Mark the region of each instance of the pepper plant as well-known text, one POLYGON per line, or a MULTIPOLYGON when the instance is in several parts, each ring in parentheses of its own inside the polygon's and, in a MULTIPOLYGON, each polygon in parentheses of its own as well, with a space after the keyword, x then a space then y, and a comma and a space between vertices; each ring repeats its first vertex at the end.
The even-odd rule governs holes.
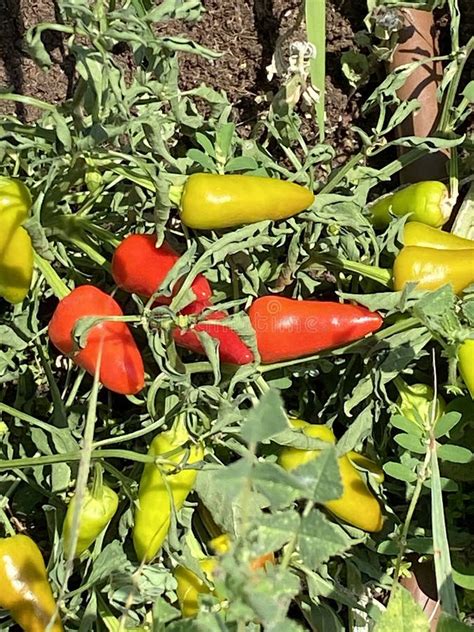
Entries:
MULTIPOLYGON (((473 85, 458 88, 474 40, 459 44, 459 3, 449 0, 451 48, 442 58, 447 70, 439 91, 443 109, 439 133, 429 138, 392 138, 393 129, 413 112, 413 104, 400 103, 395 92, 414 67, 391 72, 368 97, 363 111, 376 117, 361 122, 362 148, 336 170, 334 149, 324 142, 322 102, 315 108, 321 143, 306 142, 296 93, 305 94, 304 78, 310 73, 320 82, 322 62, 304 58, 297 84, 288 76, 249 136, 243 136, 226 93, 203 86, 183 91, 179 81, 179 57, 183 52, 214 60, 219 54, 185 38, 162 35, 167 20, 197 20, 204 9, 198 0, 98 2, 59 0, 59 23, 35 25, 27 37, 32 57, 44 68, 52 62, 40 36, 49 29, 60 33, 76 64, 73 96, 57 106, 23 95, 0 93, 0 98, 38 107, 42 115, 30 124, 9 115, 2 123, 0 183, 31 191, 32 209, 0 211, 0 221, 25 235, 35 261, 29 262, 26 245, 20 263, 31 273, 20 294, 11 295, 11 259, 0 234, 0 350, 0 486, 6 534, 29 543, 31 560, 44 575, 31 535, 47 561, 47 579, 42 584, 52 629, 79 630, 324 630, 393 631, 395 623, 429 631, 429 620, 400 583, 415 559, 435 559, 434 577, 443 614, 439 629, 466 629, 472 613, 472 468, 473 380, 469 354, 474 336, 471 243, 425 224, 443 225, 445 213, 429 222, 416 204, 414 219, 395 203, 382 202, 384 226, 374 226, 372 203, 404 167, 428 152, 450 151, 449 210, 453 208, 468 142, 463 131, 473 85), (400 261, 410 253, 417 271, 422 257, 417 250, 430 250, 428 265, 441 265, 442 280, 430 285, 400 261), (115 52, 122 47, 133 57, 133 73, 125 78, 115 52), (411 392, 425 400, 405 408, 411 392), (277 214, 269 202, 287 202, 277 214), (407 151, 395 159, 394 151, 401 144, 407 151)), ((22 620, 12 600, 0 597, 0 626, 8 630, 12 620, 33 631, 45 622, 22 620)), ((311 32, 320 49, 324 33, 312 24, 311 32)), ((305 13, 315 20, 308 1, 305 13)))

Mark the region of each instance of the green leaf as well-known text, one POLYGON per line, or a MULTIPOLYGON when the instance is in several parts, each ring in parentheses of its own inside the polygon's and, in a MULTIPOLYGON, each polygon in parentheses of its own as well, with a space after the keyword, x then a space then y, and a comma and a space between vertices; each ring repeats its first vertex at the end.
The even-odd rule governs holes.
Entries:
POLYGON ((455 411, 451 411, 446 413, 439 418, 435 424, 434 433, 435 438, 439 438, 448 434, 453 427, 455 427, 462 418, 461 414, 455 411))
POLYGON ((305 497, 319 503, 323 503, 338 498, 342 495, 343 491, 335 447, 331 446, 320 452, 317 458, 311 460, 291 471, 291 473, 305 491, 305 497))
POLYGON ((352 541, 342 528, 338 525, 329 521, 320 510, 313 509, 308 516, 302 518, 298 540, 298 544, 301 556, 307 566, 313 569, 317 569, 320 565, 329 560, 332 556, 341 554, 352 546, 352 541))
POLYGON ((283 406, 283 402, 278 392, 274 390, 270 390, 263 395, 257 404, 249 411, 241 429, 241 434, 244 440, 249 444, 255 444, 269 439, 288 428, 289 426, 288 419, 283 406))
POLYGON ((424 433, 423 429, 418 425, 412 421, 403 416, 404 415, 396 414, 391 416, 390 423, 397 428, 405 432, 410 435, 415 435, 418 437, 423 437, 424 433))
POLYGON ((430 625, 428 620, 422 609, 415 601, 409 591, 397 584, 393 592, 386 610, 379 619, 374 629, 374 632, 430 632, 430 625))
POLYGON ((427 447, 419 438, 413 435, 405 434, 404 433, 395 435, 394 440, 401 446, 410 451, 418 454, 422 454, 426 453, 427 447))
POLYGON ((442 492, 438 461, 436 451, 432 451, 431 456, 431 494, 432 516, 433 547, 436 552, 434 557, 436 580, 439 597, 443 605, 443 609, 446 613, 455 615, 458 611, 455 588, 453 581, 450 554, 450 548, 448 540, 444 506, 442 492))
POLYGON ((390 476, 395 479, 410 483, 414 482, 417 478, 416 473, 411 470, 406 466, 400 463, 394 462, 388 462, 383 465, 383 470, 390 476))
POLYGON ((442 612, 436 628, 436 632, 467 632, 472 631, 472 626, 463 623, 449 614, 442 612))
POLYGON ((254 529, 258 540, 259 553, 263 554, 269 551, 278 551, 288 542, 298 530, 300 523, 300 516, 294 511, 283 512, 270 514, 262 513, 252 528, 252 534, 254 529))
POLYGON ((463 447, 449 444, 444 444, 437 447, 437 451, 438 457, 442 460, 457 463, 467 463, 471 461, 473 456, 472 452, 468 449, 463 447))

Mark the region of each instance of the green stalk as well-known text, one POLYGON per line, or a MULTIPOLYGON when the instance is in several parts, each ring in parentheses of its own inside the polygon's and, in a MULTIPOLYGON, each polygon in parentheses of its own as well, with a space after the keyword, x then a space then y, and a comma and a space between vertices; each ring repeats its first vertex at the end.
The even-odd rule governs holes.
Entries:
POLYGON ((352 261, 344 258, 338 259, 319 253, 316 253, 303 265, 301 269, 305 269, 309 267, 314 263, 322 263, 331 265, 347 271, 354 272, 366 278, 369 278, 383 285, 388 287, 391 285, 392 275, 392 271, 387 269, 372 265, 359 262, 352 261))
POLYGON ((34 260, 36 265, 39 269, 48 284, 57 298, 62 299, 66 297, 70 293, 69 289, 56 272, 48 261, 41 257, 38 253, 34 252, 34 260))
POLYGON ((316 116, 319 132, 320 143, 324 143, 325 131, 325 84, 326 66, 325 62, 326 50, 326 0, 305 0, 305 18, 308 41, 315 47, 316 55, 310 61, 310 73, 312 86, 317 89, 319 96, 319 100, 315 106, 316 116))

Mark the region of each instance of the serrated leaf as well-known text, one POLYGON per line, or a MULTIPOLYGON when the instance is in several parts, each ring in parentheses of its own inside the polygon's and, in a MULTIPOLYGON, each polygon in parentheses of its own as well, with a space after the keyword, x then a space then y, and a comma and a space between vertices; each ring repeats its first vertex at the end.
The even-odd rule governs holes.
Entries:
POLYGON ((314 509, 309 515, 302 518, 298 539, 298 544, 301 556, 307 566, 314 570, 335 555, 341 554, 352 546, 352 541, 343 529, 338 525, 329 521, 320 510, 314 509))
POLYGON ((462 417, 460 413, 453 411, 444 414, 438 419, 435 425, 434 432, 435 438, 439 438, 448 434, 452 428, 458 424, 462 417))
POLYGON ((306 490, 305 497, 319 503, 323 503, 338 498, 342 495, 343 491, 335 447, 331 446, 320 452, 319 456, 296 468, 291 473, 299 482, 302 488, 306 490))
POLYGON ((294 511, 287 511, 273 514, 262 513, 252 528, 256 533, 258 537, 258 544, 262 554, 271 551, 277 551, 283 547, 293 536, 298 530, 300 523, 300 516, 294 511))
POLYGON ((430 632, 430 625, 428 619, 421 608, 415 601, 410 592, 398 584, 390 599, 387 609, 380 617, 374 629, 374 632, 402 632, 430 632))
POLYGON ((416 474, 406 466, 400 463, 394 462, 388 462, 383 465, 383 469, 387 475, 398 480, 413 483, 417 478, 416 474))
POLYGON ((423 436, 424 433, 422 428, 414 422, 399 414, 391 415, 390 423, 397 428, 405 432, 410 435, 415 435, 419 437, 423 436))
POLYGON ((417 437, 413 435, 405 434, 398 434, 393 438, 400 446, 415 453, 420 454, 424 454, 427 449, 426 445, 417 437))
POLYGON ((241 435, 248 444, 254 444, 271 438, 289 427, 288 419, 283 406, 283 402, 278 392, 274 390, 270 390, 263 395, 257 404, 249 411, 245 420, 241 428, 241 435))
POLYGON ((267 499, 272 507, 276 509, 286 507, 298 498, 305 497, 305 488, 303 484, 299 479, 275 464, 267 462, 258 462, 253 468, 251 474, 251 480, 255 489, 267 499))
POLYGON ((469 449, 459 446, 448 444, 445 444, 438 446, 437 451, 438 457, 442 460, 457 463, 467 463, 472 460, 473 454, 469 449))

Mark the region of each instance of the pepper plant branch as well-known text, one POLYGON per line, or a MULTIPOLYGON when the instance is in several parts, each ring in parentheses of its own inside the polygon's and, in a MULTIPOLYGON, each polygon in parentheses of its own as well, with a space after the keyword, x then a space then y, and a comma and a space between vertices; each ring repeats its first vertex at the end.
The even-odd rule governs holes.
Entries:
POLYGON ((38 253, 34 252, 34 261, 36 265, 41 272, 48 285, 49 285, 56 297, 60 299, 65 298, 70 293, 69 289, 56 272, 50 263, 43 258, 38 253))

